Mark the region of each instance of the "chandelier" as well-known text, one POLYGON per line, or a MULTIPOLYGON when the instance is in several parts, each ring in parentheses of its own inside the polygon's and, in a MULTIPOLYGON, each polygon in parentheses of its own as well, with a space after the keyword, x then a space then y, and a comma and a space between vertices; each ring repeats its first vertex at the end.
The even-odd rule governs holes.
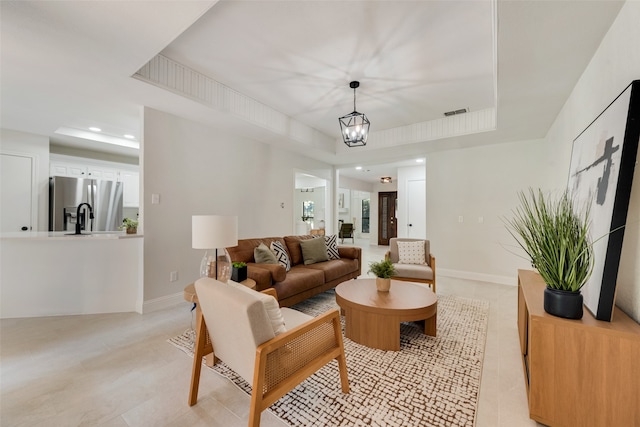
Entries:
POLYGON ((365 114, 356 111, 356 89, 360 85, 358 81, 352 81, 349 86, 354 90, 354 112, 339 118, 342 138, 345 144, 350 147, 361 146, 365 146, 367 141, 369 131, 370 123, 365 114))

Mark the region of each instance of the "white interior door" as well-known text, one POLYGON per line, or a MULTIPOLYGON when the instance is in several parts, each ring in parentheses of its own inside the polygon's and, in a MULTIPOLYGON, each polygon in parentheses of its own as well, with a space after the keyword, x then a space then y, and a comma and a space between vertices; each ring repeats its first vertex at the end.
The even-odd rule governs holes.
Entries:
POLYGON ((426 239, 426 183, 424 179, 419 180, 408 180, 407 185, 407 192, 408 196, 407 205, 407 237, 412 238, 417 238, 426 239))
POLYGON ((0 232, 13 232, 31 230, 33 225, 32 205, 33 201, 33 187, 32 183, 33 175, 33 158, 26 156, 7 154, 2 154, 0 157, 0 204, 1 208, 0 221, 0 232))

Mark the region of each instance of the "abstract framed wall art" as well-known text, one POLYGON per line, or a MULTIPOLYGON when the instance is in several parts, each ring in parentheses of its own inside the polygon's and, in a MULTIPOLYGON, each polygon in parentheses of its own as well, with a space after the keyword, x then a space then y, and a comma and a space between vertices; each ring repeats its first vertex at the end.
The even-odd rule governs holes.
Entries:
POLYGON ((640 79, 629 84, 615 100, 583 131, 574 139, 572 151, 568 186, 579 205, 590 206, 591 232, 594 254, 594 269, 590 279, 582 289, 585 307, 599 320, 611 321, 615 300, 615 292, 627 214, 640 136, 640 79))

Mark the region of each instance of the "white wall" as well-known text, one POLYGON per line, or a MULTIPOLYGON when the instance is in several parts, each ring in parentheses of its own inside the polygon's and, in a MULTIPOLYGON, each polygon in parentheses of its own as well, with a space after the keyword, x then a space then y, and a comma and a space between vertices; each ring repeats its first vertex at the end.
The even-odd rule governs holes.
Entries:
MULTIPOLYGON (((571 141, 597 117, 633 79, 640 79, 640 1, 627 1, 587 67, 551 128, 546 138, 550 149, 558 147, 557 154, 563 164, 568 164, 571 153, 571 145, 565 142, 571 141)), ((616 300, 616 304, 640 323, 640 254, 640 167, 636 161, 636 166, 619 271, 616 300)), ((557 179, 566 179, 568 168, 553 172, 557 179)))
POLYGON ((183 288, 197 278, 203 251, 191 249, 191 216, 195 214, 217 214, 238 215, 239 238, 293 235, 293 194, 295 170, 304 170, 331 182, 332 169, 330 165, 264 144, 241 138, 222 134, 215 129, 146 107, 144 113, 144 139, 141 158, 144 187, 142 217, 144 224, 144 303, 182 294, 183 288), (169 282, 170 271, 178 271, 178 282, 169 282), (160 204, 150 204, 153 193, 160 195, 160 204))
MULTIPOLYGON (((531 187, 554 188, 555 184, 549 181, 552 166, 544 149, 544 140, 539 139, 433 153, 426 155, 427 220, 427 235, 431 242, 431 249, 437 260, 439 274, 516 284, 517 268, 526 268, 528 263, 511 253, 514 242, 506 230, 501 218, 508 216, 517 203, 517 192, 531 187)), ((568 162, 564 167, 568 170, 568 162)))
POLYGON ((338 187, 341 188, 353 190, 357 190, 365 192, 373 192, 373 184, 368 182, 357 179, 344 176, 339 176, 339 182, 338 187))
POLYGON ((25 154, 33 157, 35 161, 35 189, 38 195, 37 200, 37 220, 34 225, 36 227, 33 231, 48 231, 48 205, 49 183, 49 138, 44 136, 11 130, 5 129, 0 129, 0 152, 8 154, 25 154))
MULTIPOLYGON (((633 1, 626 3, 544 139, 514 142, 490 146, 434 153, 427 155, 427 234, 430 238, 440 274, 491 280, 515 285, 517 268, 530 268, 527 262, 511 254, 503 246, 513 245, 513 240, 507 233, 500 217, 508 214, 517 204, 517 192, 532 187, 540 187, 546 190, 564 189, 566 185, 573 139, 634 79, 640 78, 640 25, 640 2, 633 1), (477 223, 481 215, 485 223, 477 223), (458 222, 459 215, 463 217, 463 223, 458 222)), ((637 223, 626 228, 620 272, 617 302, 627 312, 640 313, 640 243, 637 223)), ((640 218, 640 186, 635 178, 628 218, 640 218)))

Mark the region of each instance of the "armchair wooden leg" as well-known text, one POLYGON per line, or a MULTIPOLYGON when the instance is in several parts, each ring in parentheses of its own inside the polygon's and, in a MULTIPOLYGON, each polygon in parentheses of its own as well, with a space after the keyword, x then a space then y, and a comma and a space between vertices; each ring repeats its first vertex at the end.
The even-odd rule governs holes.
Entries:
POLYGON ((258 354, 256 358, 253 382, 249 418, 248 427, 260 427, 261 414, 264 408, 263 392, 266 366, 266 358, 262 358, 258 354))
POLYGON ((346 394, 350 392, 347 369, 346 360, 344 352, 337 358, 339 369, 341 384, 342 392, 346 394))
POLYGON ((198 390, 202 364, 202 359, 204 355, 206 340, 206 326, 201 312, 198 310, 196 314, 196 339, 194 345, 194 354, 189 399, 189 406, 193 406, 197 401, 198 390))
POLYGON ((339 367, 339 372, 341 383, 342 393, 349 393, 350 391, 347 367, 343 341, 341 329, 340 318, 336 317, 333 321, 334 332, 336 340, 340 349, 341 349, 340 354, 336 359, 338 363, 339 367))

